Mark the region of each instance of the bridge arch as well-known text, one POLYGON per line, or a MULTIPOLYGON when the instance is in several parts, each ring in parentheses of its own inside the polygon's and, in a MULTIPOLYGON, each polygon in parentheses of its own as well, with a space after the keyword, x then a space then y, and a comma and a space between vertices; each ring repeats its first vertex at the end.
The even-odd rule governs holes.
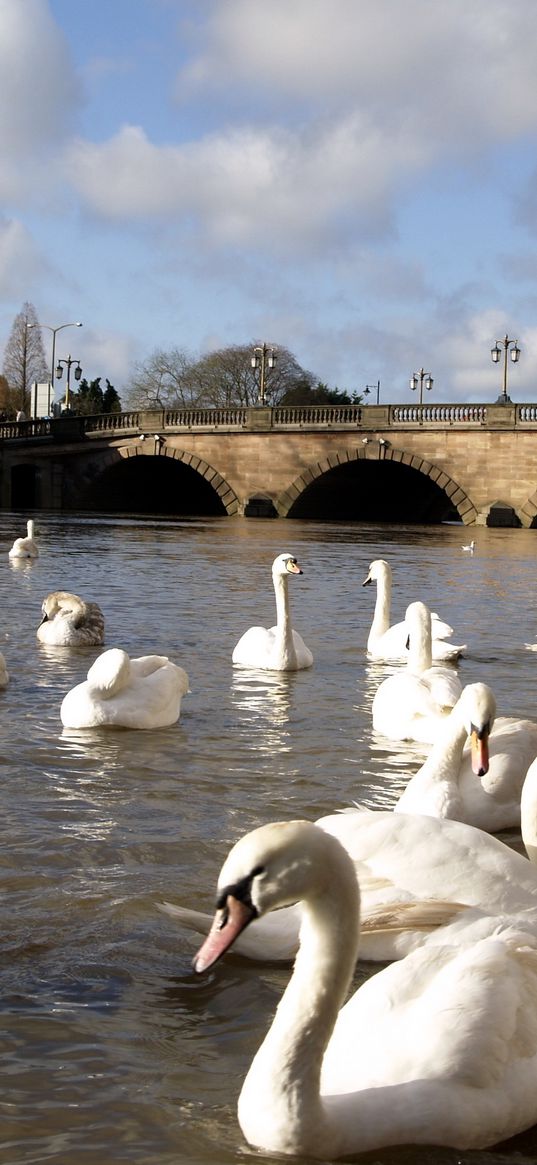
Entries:
POLYGON ((369 499, 362 503, 362 496, 354 495, 354 512, 342 516, 365 520, 394 520, 388 516, 383 518, 381 497, 375 495, 378 490, 385 496, 393 514, 396 509, 395 490, 404 496, 398 500, 404 504, 405 486, 408 506, 414 505, 414 516, 408 515, 406 521, 416 520, 426 522, 435 522, 456 514, 464 524, 476 523, 477 509, 463 488, 443 470, 419 456, 394 447, 388 440, 364 437, 360 446, 336 450, 325 459, 306 468, 275 501, 275 507, 280 517, 315 517, 330 516, 314 512, 315 506, 321 500, 324 486, 329 482, 336 486, 338 477, 352 482, 364 491, 370 487, 369 499), (428 479, 428 489, 424 491, 422 478, 428 479), (444 518, 438 516, 444 510, 444 518))
MULTIPOLYGON (((120 505, 113 508, 121 508, 121 495, 128 490, 129 508, 148 508, 136 504, 136 494, 140 500, 143 490, 150 488, 151 495, 158 496, 159 505, 155 509, 162 509, 162 491, 164 482, 168 488, 175 486, 176 480, 181 481, 196 505, 201 505, 200 513, 231 515, 239 512, 240 504, 236 493, 220 473, 206 461, 187 451, 167 445, 163 440, 148 436, 138 444, 127 444, 117 447, 97 450, 85 459, 82 467, 79 454, 75 466, 65 466, 64 496, 71 509, 110 509, 112 498, 120 496, 120 505), (155 473, 155 459, 162 463, 162 473, 155 473), (177 479, 173 473, 173 464, 177 467, 177 479)), ((195 512, 188 509, 183 506, 181 512, 195 512)), ((175 506, 169 512, 175 512, 175 506)))

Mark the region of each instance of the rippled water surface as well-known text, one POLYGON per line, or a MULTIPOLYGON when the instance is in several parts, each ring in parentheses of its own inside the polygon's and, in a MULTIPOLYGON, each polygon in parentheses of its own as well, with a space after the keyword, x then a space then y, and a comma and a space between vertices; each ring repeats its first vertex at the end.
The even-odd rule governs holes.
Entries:
MULTIPOLYGON (((424 753, 374 737, 370 724, 371 696, 388 669, 365 662, 365 647, 376 591, 361 585, 372 558, 387 557, 394 570, 393 617, 402 619, 406 603, 421 597, 455 627, 455 639, 470 648, 459 670, 464 683, 483 678, 495 689, 500 713, 537 717, 537 655, 523 650, 524 641, 537 641, 536 531, 478 529, 474 557, 460 551, 468 532, 455 525, 423 529, 248 520, 169 521, 38 515, 39 560, 16 566, 6 556, 14 537, 24 532, 25 516, 2 513, 0 646, 12 677, 0 699, 0 799, 2 820, 0 926, 2 1031, 0 1165, 46 1163, 93 1165, 218 1165, 266 1159, 245 1147, 237 1124, 236 1103, 242 1079, 289 974, 285 968, 228 957, 203 979, 190 971, 196 940, 157 908, 162 899, 212 911, 217 873, 231 843, 260 822, 303 816, 312 819, 355 801, 390 808, 424 753), (165 730, 66 732, 58 719, 61 698, 85 673, 100 649, 51 649, 35 642, 42 598, 54 589, 72 590, 100 603, 106 616, 107 646, 121 646, 131 654, 165 653, 188 670, 191 686, 178 724, 165 730), (305 573, 290 582, 293 622, 315 655, 312 670, 287 676, 242 671, 231 666, 232 647, 248 625, 275 621, 270 565, 277 553, 287 550, 297 555, 305 573)), ((485 1154, 408 1148, 373 1154, 374 1161, 405 1164, 536 1161, 537 1134, 485 1154)))

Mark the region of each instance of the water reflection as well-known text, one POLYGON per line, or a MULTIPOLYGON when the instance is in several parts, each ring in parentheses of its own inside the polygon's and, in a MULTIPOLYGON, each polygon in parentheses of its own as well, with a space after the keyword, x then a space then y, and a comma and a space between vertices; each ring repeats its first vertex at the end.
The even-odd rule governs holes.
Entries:
POLYGON ((231 703, 239 715, 239 722, 252 750, 269 753, 290 751, 291 746, 289 723, 293 678, 291 674, 251 669, 234 669, 231 682, 231 703))
MULTIPOLYGON (((249 829, 271 819, 322 816, 354 802, 389 808, 424 757, 419 746, 384 741, 371 728, 371 704, 377 684, 400 665, 368 664, 364 652, 372 617, 370 592, 361 588, 370 560, 385 557, 393 563, 402 608, 418 595, 452 624, 470 652, 458 669, 464 683, 483 678, 495 691, 501 713, 537 718, 535 655, 521 646, 536 637, 535 532, 478 530, 476 555, 462 556, 460 528, 421 529, 292 522, 184 521, 47 514, 40 515, 41 557, 0 571, 5 659, 12 678, 1 698, 0 807, 4 827, 0 865, 0 969, 4 1010, 4 1159, 11 1164, 52 1159, 68 1165, 80 1155, 86 1165, 107 1161, 137 1165, 234 1165, 245 1160, 268 1161, 245 1148, 237 1125, 236 1101, 243 1075, 286 981, 287 971, 230 957, 202 985, 191 973, 192 938, 158 912, 157 903, 168 899, 199 910, 212 911, 217 874, 231 843, 249 829), (35 641, 43 597, 60 586, 98 602, 105 613, 107 644, 120 644, 132 655, 163 653, 188 670, 191 690, 176 726, 155 731, 63 729, 58 713, 64 693, 83 680, 99 649, 56 649, 35 641), (314 654, 313 668, 290 675, 232 668, 231 653, 245 626, 273 621, 270 563, 285 548, 295 552, 305 571, 292 595, 293 620, 314 654)), ((476 1165, 485 1156, 423 1149, 375 1154, 377 1163, 476 1165)), ((516 1161, 514 1149, 486 1153, 488 1165, 516 1161)), ((20 515, 3 515, 5 536, 19 533, 20 515)))

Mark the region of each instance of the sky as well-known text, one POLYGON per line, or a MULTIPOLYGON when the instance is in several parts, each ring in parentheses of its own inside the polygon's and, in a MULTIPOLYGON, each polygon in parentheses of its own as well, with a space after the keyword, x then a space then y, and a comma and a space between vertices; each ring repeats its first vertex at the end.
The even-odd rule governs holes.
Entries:
POLYGON ((423 368, 434 380, 424 402, 494 401, 500 393, 503 364, 493 365, 489 350, 506 337, 518 341, 521 360, 508 366, 508 393, 514 401, 537 401, 537 6, 534 0, 233 0, 0 0, 0 356, 25 301, 34 304, 49 361, 53 328, 80 320, 84 327, 57 332, 56 356, 80 359, 86 378, 108 378, 125 400, 133 369, 158 349, 180 348, 194 359, 221 347, 264 343, 286 347, 318 380, 353 394, 380 382, 380 403, 418 402, 408 379, 423 368))

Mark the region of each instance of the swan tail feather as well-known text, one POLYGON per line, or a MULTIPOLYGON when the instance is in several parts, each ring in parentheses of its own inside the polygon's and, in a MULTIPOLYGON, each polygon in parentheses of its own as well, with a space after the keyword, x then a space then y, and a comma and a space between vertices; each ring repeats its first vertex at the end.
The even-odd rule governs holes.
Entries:
POLYGON ((367 911, 361 919, 361 930, 369 934, 381 931, 434 930, 451 922, 463 911, 468 910, 468 906, 462 903, 437 900, 425 900, 417 902, 396 902, 387 906, 382 904, 367 911))

